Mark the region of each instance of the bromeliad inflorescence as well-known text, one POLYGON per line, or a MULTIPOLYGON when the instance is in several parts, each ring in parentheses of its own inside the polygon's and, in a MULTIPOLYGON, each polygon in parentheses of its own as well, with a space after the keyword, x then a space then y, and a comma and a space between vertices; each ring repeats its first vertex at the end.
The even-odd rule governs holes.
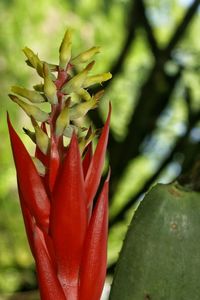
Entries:
POLYGON ((24 128, 24 131, 36 145, 35 156, 31 157, 13 127, 8 116, 8 126, 16 169, 19 195, 27 235, 32 253, 35 259, 41 300, 100 300, 106 274, 106 266, 108 214, 108 194, 109 174, 94 205, 94 201, 101 178, 108 138, 111 108, 109 111, 107 119, 97 143, 94 153, 92 143, 96 133, 91 127, 85 129, 81 122, 89 110, 96 108, 103 91, 91 95, 86 89, 90 86, 111 79, 111 74, 88 75, 94 64, 93 56, 100 51, 98 47, 94 47, 73 58, 71 54, 71 32, 67 29, 59 50, 59 65, 54 65, 43 61, 30 49, 26 47, 23 51, 27 58, 26 62, 30 67, 34 68, 42 79, 42 83, 35 85, 33 91, 13 85, 10 98, 22 108, 31 119, 34 132, 24 128), (50 112, 43 111, 38 104, 45 102, 50 103, 50 112), (74 69, 83 64, 82 71, 73 77, 74 69))

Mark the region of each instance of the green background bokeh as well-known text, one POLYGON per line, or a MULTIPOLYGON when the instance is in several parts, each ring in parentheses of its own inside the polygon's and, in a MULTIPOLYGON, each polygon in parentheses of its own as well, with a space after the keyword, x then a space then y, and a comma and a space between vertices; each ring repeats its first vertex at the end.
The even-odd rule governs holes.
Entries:
MULTIPOLYGON (((0 97, 1 101, 0 112, 0 253, 0 293, 7 293, 35 287, 34 265, 26 239, 23 223, 19 206, 14 166, 12 158, 6 122, 6 111, 8 111, 16 129, 30 150, 32 145, 22 132, 22 127, 30 125, 25 115, 7 96, 12 85, 20 85, 29 88, 34 84, 39 83, 32 69, 27 67, 24 62, 25 58, 21 50, 26 45, 38 53, 41 58, 54 63, 58 62, 58 49, 66 28, 70 27, 74 30, 73 43, 73 56, 94 45, 101 46, 102 51, 96 58, 95 72, 109 71, 111 67, 118 57, 126 34, 127 22, 127 12, 130 4, 128 0, 114 0, 110 1, 96 0, 67 1, 61 0, 37 0, 33 1, 21 0, 0 0, 0 97)), ((125 61, 123 69, 113 80, 100 106, 103 120, 106 114, 108 101, 111 100, 113 107, 111 128, 116 138, 122 140, 126 132, 128 123, 141 85, 154 61, 143 32, 138 31, 133 45, 125 61)), ((186 109, 181 82, 176 88, 168 112, 159 120, 158 129, 155 135, 155 145, 147 147, 146 153, 141 154, 129 167, 116 193, 110 213, 114 215, 130 195, 137 192, 145 179, 151 176, 163 154, 167 151, 174 140, 184 129, 184 124, 186 117, 186 109)), ((189 1, 157 1, 150 0, 146 3, 154 29, 155 34, 160 46, 165 45, 174 28, 182 17, 189 1)), ((181 53, 180 58, 192 67, 185 72, 182 80, 187 82, 192 90, 193 96, 193 109, 198 108, 200 92, 199 84, 200 80, 193 68, 199 64, 200 52, 200 40, 196 33, 200 27, 199 13, 197 13, 190 26, 185 37, 181 42, 177 50, 181 53)), ((110 231, 108 259, 110 263, 116 259, 126 228, 126 224, 121 224, 110 231)), ((176 165, 172 165, 162 175, 162 180, 169 180, 177 172, 176 165)), ((173 72, 175 65, 168 63, 169 72, 173 72)))

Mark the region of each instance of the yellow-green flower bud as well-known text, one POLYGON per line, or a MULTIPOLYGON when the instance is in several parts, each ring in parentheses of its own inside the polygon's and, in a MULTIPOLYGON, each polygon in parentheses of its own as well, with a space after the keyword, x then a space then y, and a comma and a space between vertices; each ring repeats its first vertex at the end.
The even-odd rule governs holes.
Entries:
POLYGON ((30 118, 31 116, 38 121, 43 122, 47 121, 49 118, 49 114, 41 110, 37 107, 24 102, 17 97, 17 96, 10 94, 9 95, 10 99, 19 105, 25 112, 30 118))
POLYGON ((65 106, 63 110, 61 112, 56 121, 56 135, 58 136, 62 135, 65 129, 69 124, 69 107, 67 106, 65 106))
POLYGON ((97 107, 98 101, 95 97, 92 97, 89 101, 83 102, 79 104, 77 104, 70 108, 70 120, 74 120, 85 116, 89 110, 93 109, 97 107))
POLYGON ((80 103, 81 99, 81 98, 76 92, 72 92, 71 94, 70 92, 70 96, 68 95, 70 98, 70 102, 74 104, 76 103, 80 103))
POLYGON ((58 70, 58 65, 45 62, 45 61, 41 61, 44 63, 42 64, 46 63, 48 66, 51 72, 59 71, 58 70))
POLYGON ((37 146, 38 146, 42 153, 47 154, 49 147, 49 137, 47 135, 40 127, 34 119, 34 118, 31 119, 35 130, 36 142, 37 146))
POLYGON ((28 90, 28 89, 16 86, 13 86, 11 89, 11 91, 29 100, 34 103, 40 103, 45 101, 44 97, 39 93, 33 90, 32 92, 32 90, 28 90))
POLYGON ((86 90, 82 88, 83 89, 80 89, 77 93, 80 98, 86 101, 87 101, 91 100, 91 96, 88 91, 87 93, 87 90, 86 90))
POLYGON ((57 95, 57 90, 56 86, 52 80, 51 78, 49 69, 47 64, 45 62, 44 64, 44 69, 43 67, 44 77, 44 91, 45 95, 50 103, 52 104, 56 104, 58 102, 57 95))
POLYGON ((67 64, 68 64, 71 57, 71 31, 69 30, 68 29, 65 33, 64 37, 60 46, 59 53, 59 65, 61 69, 66 69, 67 64))
POLYGON ((42 162, 37 158, 36 157, 32 157, 32 160, 40 176, 45 176, 46 172, 46 169, 42 162))
POLYGON ((79 141, 79 148, 81 152, 82 153, 89 143, 94 140, 94 139, 97 134, 97 130, 92 130, 91 126, 89 130, 89 131, 86 135, 86 136, 81 138, 79 141))
POLYGON ((69 138, 71 138, 74 131, 77 135, 78 131, 75 125, 68 125, 65 129, 63 133, 63 135, 69 138))
POLYGON ((78 74, 76 75, 66 83, 63 87, 61 91, 66 94, 70 94, 70 93, 79 91, 82 87, 87 77, 88 72, 90 71, 94 64, 94 61, 89 64, 88 64, 86 68, 78 74))
POLYGON ((35 54, 30 48, 26 47, 23 50, 23 51, 26 56, 28 60, 28 64, 29 64, 34 68, 35 68, 38 74, 42 77, 43 77, 43 62, 39 59, 38 55, 35 54))
POLYGON ((33 86, 34 90, 40 92, 44 92, 44 84, 40 83, 41 84, 37 84, 33 86))
POLYGON ((89 60, 93 58, 94 55, 100 52, 100 47, 93 47, 89 49, 88 50, 83 52, 71 60, 71 63, 75 65, 78 64, 85 63, 89 60))
POLYGON ((29 136, 30 139, 35 143, 36 143, 36 139, 35 132, 33 132, 29 130, 28 129, 23 127, 23 130, 26 135, 29 136))
POLYGON ((112 74, 109 72, 107 73, 105 73, 101 74, 88 77, 86 79, 84 82, 83 87, 86 88, 92 85, 99 83, 101 83, 108 80, 112 78, 112 74))

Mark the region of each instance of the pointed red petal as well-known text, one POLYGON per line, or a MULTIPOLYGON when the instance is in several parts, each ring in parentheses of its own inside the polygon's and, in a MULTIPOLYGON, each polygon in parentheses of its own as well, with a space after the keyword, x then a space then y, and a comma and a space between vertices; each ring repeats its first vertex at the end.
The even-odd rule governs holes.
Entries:
POLYGON ((24 201, 26 205, 30 211, 31 215, 33 215, 37 223, 45 230, 47 230, 49 221, 50 205, 46 192, 40 177, 34 165, 30 156, 22 142, 12 126, 8 116, 8 125, 11 143, 16 168, 19 187, 24 201))
POLYGON ((87 204, 88 208, 91 204, 94 198, 98 188, 100 182, 105 156, 108 140, 109 131, 109 127, 111 111, 111 104, 109 108, 109 113, 105 124, 101 135, 99 140, 94 154, 89 167, 85 181, 86 198, 87 204))
POLYGON ((97 202, 93 213, 91 219, 84 244, 81 266, 80 271, 80 285, 79 298, 82 300, 86 300, 90 299, 95 300, 99 300, 102 292, 106 275, 107 257, 107 246, 108 224, 108 197, 109 175, 104 184, 103 188, 97 202))
POLYGON ((57 265, 55 253, 52 239, 46 232, 43 232, 43 234, 44 238, 47 251, 49 255, 49 257, 52 263, 55 270, 57 270, 57 265))
POLYGON ((44 300, 66 300, 66 298, 63 291, 58 279, 56 275, 56 271, 50 259, 45 243, 44 238, 41 232, 37 226, 35 226, 34 235, 34 248, 36 264, 37 272, 38 279, 39 283, 41 299, 44 300))
POLYGON ((55 253, 58 265, 58 275, 65 292, 69 299, 77 299, 77 289, 79 268, 82 251, 83 242, 85 237, 86 225, 86 209, 84 189, 84 183, 82 167, 80 154, 78 146, 77 138, 74 133, 72 138, 65 158, 62 164, 55 186, 53 194, 51 215, 50 220, 50 228, 55 250, 55 253))
POLYGON ((83 167, 84 178, 86 177, 87 173, 92 157, 92 143, 91 141, 87 147, 86 153, 82 163, 83 167))
POLYGON ((34 222, 33 218, 30 213, 28 209, 25 205, 25 202, 23 198, 22 194, 20 190, 19 185, 18 186, 18 190, 20 201, 21 208, 23 216, 26 232, 30 248, 33 256, 35 256, 34 251, 33 233, 34 226, 34 222))
POLYGON ((57 174, 59 167, 60 159, 58 151, 57 145, 53 136, 51 138, 51 144, 49 164, 49 186, 51 193, 53 190, 56 179, 57 174))

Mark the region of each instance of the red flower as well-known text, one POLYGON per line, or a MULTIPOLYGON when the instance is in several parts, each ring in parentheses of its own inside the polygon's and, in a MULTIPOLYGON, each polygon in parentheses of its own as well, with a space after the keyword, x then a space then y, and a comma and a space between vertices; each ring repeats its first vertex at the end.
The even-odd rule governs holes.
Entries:
POLYGON ((70 41, 68 30, 60 47, 60 65, 52 67, 48 64, 41 62, 37 56, 28 48, 24 49, 28 59, 28 64, 35 68, 40 76, 44 77, 44 85, 40 91, 30 91, 15 86, 12 91, 32 102, 42 102, 42 97, 51 104, 51 111, 48 115, 37 107, 24 102, 14 95, 10 95, 11 99, 18 103, 31 118, 35 132, 25 131, 36 144, 35 156, 33 160, 15 131, 8 117, 8 125, 11 143, 16 169, 20 202, 27 234, 31 250, 35 260, 41 299, 56 300, 66 299, 71 300, 99 300, 101 295, 106 275, 107 250, 108 210, 108 194, 109 174, 95 204, 94 202, 101 178, 104 162, 108 139, 111 108, 94 152, 92 152, 92 138, 94 134, 90 127, 84 137, 84 129, 76 124, 76 119, 82 118, 88 110, 94 108, 99 98, 99 94, 92 96, 85 89, 89 84, 98 82, 97 76, 100 81, 107 80, 105 74, 88 77, 88 73, 91 67, 91 63, 81 72, 72 78, 69 77, 69 71, 76 62, 91 57, 98 51, 92 48, 73 59, 68 58, 70 41), (77 95, 81 98, 80 103, 73 103, 73 97, 72 93, 77 95), (70 141, 65 147, 63 135, 67 135, 70 141), (57 78, 51 73, 50 68, 57 72, 57 78), (41 121, 40 127, 36 121, 41 121))

